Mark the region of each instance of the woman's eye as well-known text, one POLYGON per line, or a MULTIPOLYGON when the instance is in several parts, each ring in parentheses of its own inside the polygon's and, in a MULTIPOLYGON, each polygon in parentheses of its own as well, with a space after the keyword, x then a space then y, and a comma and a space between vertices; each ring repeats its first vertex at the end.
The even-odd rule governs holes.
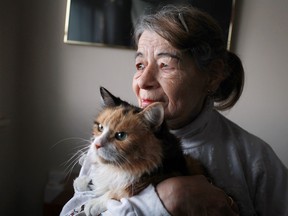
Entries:
POLYGON ((169 66, 169 65, 165 63, 161 63, 160 66, 160 68, 164 68, 169 66))
POLYGON ((144 64, 140 63, 136 64, 136 69, 139 70, 143 70, 144 68, 144 64))
POLYGON ((122 141, 126 139, 127 138, 127 134, 124 132, 116 132, 115 134, 115 138, 120 141, 122 141))

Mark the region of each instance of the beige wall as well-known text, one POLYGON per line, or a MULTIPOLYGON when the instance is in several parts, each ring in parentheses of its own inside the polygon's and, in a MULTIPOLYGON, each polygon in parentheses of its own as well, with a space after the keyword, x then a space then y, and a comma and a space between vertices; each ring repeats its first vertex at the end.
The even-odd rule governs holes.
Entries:
MULTIPOLYGON (((89 139, 92 120, 97 111, 99 102, 98 88, 101 84, 123 98, 135 102, 131 87, 131 81, 134 71, 134 52, 129 50, 69 45, 63 43, 63 34, 66 0, 52 1, 36 0, 12 2, 1 0, 1 40, 0 90, 7 91, 4 95, 1 91, 0 103, 7 103, 13 111, 14 99, 17 103, 17 114, 12 115, 12 123, 1 131, 1 157, 3 154, 1 165, 1 208, 5 200, 3 208, 11 207, 16 210, 5 215, 16 215, 17 211, 29 211, 29 215, 41 216, 44 190, 47 179, 48 172, 53 169, 63 169, 62 163, 68 159, 75 146, 83 144, 81 140, 74 137, 89 139), (6 138, 9 133, 5 131, 12 131, 18 142, 6 138), (13 26, 20 26, 17 30, 13 30, 13 26), (7 102, 7 96, 13 101, 7 102), (15 12, 19 6, 19 14, 15 12), (17 209, 12 203, 17 203, 17 209), (15 84, 17 88, 11 88, 15 84), (16 130, 12 130, 15 125, 16 130)), ((242 59, 246 72, 246 84, 242 98, 238 105, 226 115, 240 125, 268 142, 287 166, 288 140, 288 98, 286 93, 288 89, 286 83, 288 79, 288 47, 287 38, 288 34, 287 15, 288 2, 283 0, 270 1, 266 0, 239 0, 237 7, 236 20, 234 27, 233 48, 242 59)), ((6 107, 1 112, 10 114, 6 107)))
POLYGON ((288 165, 288 93, 288 44, 287 40, 288 36, 288 27, 287 23, 288 17, 287 11, 288 7, 288 1, 282 0, 268 1, 270 0, 254 0, 250 1, 243 1, 239 11, 237 11, 240 19, 236 22, 234 49, 241 58, 246 72, 246 83, 242 98, 235 108, 231 110, 228 116, 244 128, 260 137, 270 144, 287 167, 288 165))

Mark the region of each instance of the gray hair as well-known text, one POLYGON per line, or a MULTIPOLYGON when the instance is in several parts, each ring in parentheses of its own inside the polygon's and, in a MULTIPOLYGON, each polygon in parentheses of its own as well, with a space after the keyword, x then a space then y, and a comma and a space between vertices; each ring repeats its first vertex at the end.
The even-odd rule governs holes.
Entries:
POLYGON ((205 72, 212 73, 213 71, 212 65, 216 60, 220 60, 224 62, 224 70, 220 71, 225 78, 221 83, 218 89, 213 92, 212 97, 216 103, 215 108, 219 110, 231 109, 241 96, 244 83, 244 70, 240 59, 233 53, 227 50, 227 44, 224 38, 223 31, 214 19, 209 15, 191 6, 177 6, 169 5, 163 7, 155 13, 142 16, 138 21, 135 27, 134 34, 134 40, 136 47, 143 32, 147 30, 150 31, 155 32, 169 42, 172 46, 181 51, 189 54, 192 58, 199 70, 205 72))

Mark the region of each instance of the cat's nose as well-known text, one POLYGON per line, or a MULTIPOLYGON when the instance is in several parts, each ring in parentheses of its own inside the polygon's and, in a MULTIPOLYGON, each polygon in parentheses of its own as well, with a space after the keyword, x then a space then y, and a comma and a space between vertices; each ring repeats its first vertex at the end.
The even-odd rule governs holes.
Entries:
POLYGON ((99 143, 96 143, 95 145, 96 149, 98 149, 102 147, 103 146, 99 143))

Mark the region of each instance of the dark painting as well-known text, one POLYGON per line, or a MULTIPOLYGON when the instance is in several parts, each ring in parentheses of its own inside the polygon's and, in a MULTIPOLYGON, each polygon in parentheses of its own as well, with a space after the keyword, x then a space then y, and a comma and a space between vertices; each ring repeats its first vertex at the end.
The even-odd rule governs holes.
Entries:
POLYGON ((233 7, 235 2, 232 0, 170 0, 67 0, 67 12, 64 41, 67 43, 109 46, 114 47, 119 47, 132 48, 132 41, 133 23, 135 23, 138 17, 145 13, 152 13, 162 6, 169 4, 190 4, 208 13, 217 20, 224 32, 228 44, 230 40, 232 26, 231 23, 233 7))

